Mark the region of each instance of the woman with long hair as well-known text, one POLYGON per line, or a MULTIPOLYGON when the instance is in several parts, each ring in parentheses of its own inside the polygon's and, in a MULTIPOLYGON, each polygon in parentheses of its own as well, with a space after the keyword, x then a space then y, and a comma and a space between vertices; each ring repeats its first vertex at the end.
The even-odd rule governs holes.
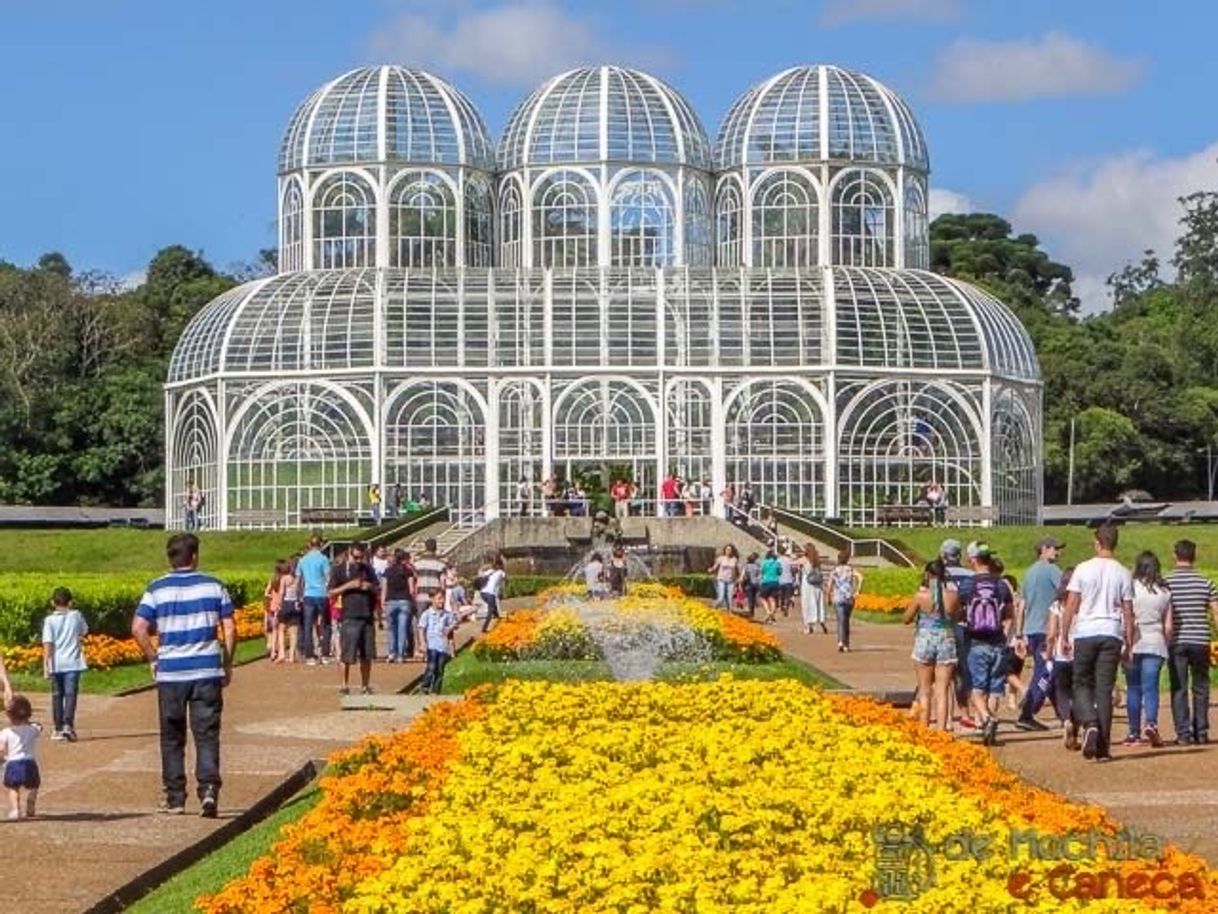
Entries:
POLYGON ((797 564, 797 571, 800 581, 800 597, 802 618, 807 634, 813 633, 814 626, 819 625, 823 634, 827 634, 825 615, 824 576, 821 567, 819 555, 814 544, 809 543, 804 546, 803 553, 797 564))
POLYGON ((852 554, 849 547, 839 550, 836 564, 825 582, 826 596, 833 604, 836 616, 838 645, 838 652, 850 652, 850 620, 855 600, 861 589, 864 577, 851 563, 852 554))
POLYGON ((918 681, 919 715, 924 725, 931 726, 931 707, 933 702, 935 721, 940 730, 950 730, 950 707, 954 668, 958 661, 954 631, 954 626, 960 611, 959 597, 948 576, 946 567, 940 558, 925 565, 921 585, 902 618, 905 624, 916 622, 916 634, 912 657, 916 667, 918 681))
POLYGON ((276 617, 275 640, 276 662, 296 663, 302 615, 300 595, 301 587, 297 573, 295 560, 288 560, 277 565, 278 587, 280 596, 279 607, 276 617))
POLYGON ((731 610, 734 598, 734 591, 739 572, 739 555, 734 545, 728 543, 724 548, 709 571, 715 577, 716 596, 714 607, 727 611, 731 610))
POLYGON ((1159 560, 1153 552, 1143 551, 1137 558, 1133 567, 1135 640, 1130 649, 1130 661, 1125 668, 1129 733, 1124 742, 1128 746, 1140 746, 1144 741, 1157 748, 1164 744, 1158 730, 1159 683, 1161 669, 1168 656, 1168 645, 1173 633, 1171 593, 1162 577, 1159 560))
POLYGON ((1072 620, 1071 631, 1065 632, 1062 627, 1068 585, 1073 573, 1073 566, 1063 570, 1056 598, 1050 606, 1044 653, 1049 666, 1054 699, 1053 704, 1064 731, 1064 745, 1067 750, 1078 750, 1081 746, 1078 736, 1079 721, 1073 710, 1073 670, 1072 651, 1068 656, 1065 650, 1067 645, 1073 645, 1074 631, 1077 626, 1077 614, 1072 620))

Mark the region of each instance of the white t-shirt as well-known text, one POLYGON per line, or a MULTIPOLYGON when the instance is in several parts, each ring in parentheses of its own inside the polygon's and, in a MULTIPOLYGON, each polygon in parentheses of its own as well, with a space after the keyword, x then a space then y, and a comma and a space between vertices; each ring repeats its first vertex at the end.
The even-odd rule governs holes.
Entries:
POLYGON ((383 578, 388 568, 390 561, 387 557, 381 557, 377 556, 372 558, 371 565, 378 579, 383 578))
POLYGON ((1109 637, 1123 639, 1123 602, 1133 602, 1133 582, 1129 571, 1115 559, 1097 556, 1082 562, 1075 568, 1067 589, 1071 593, 1079 593, 1080 599, 1074 638, 1109 637))
POLYGON ((1165 586, 1157 586, 1153 591, 1140 581, 1134 581, 1134 594, 1135 640, 1131 653, 1154 655, 1167 659, 1168 651, 1164 628, 1164 618, 1170 610, 1172 598, 1170 590, 1165 586))
POLYGON ((82 648, 82 639, 88 632, 88 626, 81 613, 74 609, 52 611, 44 621, 42 631, 42 643, 53 645, 53 663, 52 672, 61 673, 85 671, 87 667, 82 648))
MULTIPOLYGON (((1057 618, 1059 632, 1064 613, 1064 608, 1061 602, 1055 600, 1050 606, 1048 612, 1050 617, 1057 618)), ((1062 639, 1058 638, 1052 646, 1053 652, 1052 657, 1053 661, 1066 663, 1071 662, 1061 650, 1062 639)), ((1071 631, 1065 636, 1065 642, 1073 646, 1078 619, 1077 613, 1072 622, 1071 631)))
POLYGON ((487 575, 480 593, 501 597, 506 576, 506 572, 502 569, 493 569, 487 575))
POLYGON ((604 567, 602 562, 596 560, 592 560, 587 563, 584 569, 586 586, 589 591, 597 591, 603 589, 602 576, 603 578, 604 567))
POLYGON ((36 742, 42 730, 41 725, 34 723, 27 723, 7 727, 0 731, 0 743, 5 749, 5 761, 36 760, 36 742))

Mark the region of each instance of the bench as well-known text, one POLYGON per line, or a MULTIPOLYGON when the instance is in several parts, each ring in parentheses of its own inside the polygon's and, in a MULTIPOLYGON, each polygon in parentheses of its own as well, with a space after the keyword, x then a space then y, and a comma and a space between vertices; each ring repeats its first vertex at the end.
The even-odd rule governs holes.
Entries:
POLYGON ((304 525, 329 525, 352 526, 356 521, 356 513, 353 509, 333 507, 301 507, 300 512, 300 522, 304 525))
POLYGON ((933 509, 928 505, 881 505, 876 507, 876 516, 877 524, 882 526, 905 523, 930 525, 933 520, 933 509))
POLYGON ((992 523, 998 519, 997 509, 992 506, 960 506, 956 507, 947 507, 946 519, 947 525, 971 525, 992 523))
POLYGON ((230 512, 228 520, 230 526, 265 526, 282 525, 285 521, 285 516, 283 511, 276 509, 268 510, 235 510, 230 512))

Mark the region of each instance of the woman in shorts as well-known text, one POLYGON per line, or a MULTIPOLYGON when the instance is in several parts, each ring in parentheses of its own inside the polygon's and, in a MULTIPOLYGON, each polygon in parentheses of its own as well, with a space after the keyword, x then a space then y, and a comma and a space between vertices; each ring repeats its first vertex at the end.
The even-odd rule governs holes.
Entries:
POLYGON ((953 626, 960 610, 958 594, 951 584, 942 559, 936 559, 925 566, 922 583, 904 615, 904 624, 916 623, 917 628, 912 658, 916 664, 921 721, 930 727, 932 702, 937 725, 942 731, 950 729, 949 704, 955 666, 958 660, 953 626))

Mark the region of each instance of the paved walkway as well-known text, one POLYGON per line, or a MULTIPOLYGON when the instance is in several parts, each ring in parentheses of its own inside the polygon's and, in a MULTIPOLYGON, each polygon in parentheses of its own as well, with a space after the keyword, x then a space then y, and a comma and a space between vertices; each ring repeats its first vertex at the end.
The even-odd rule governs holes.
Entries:
MULTIPOLYGON (((1101 804, 1125 825, 1163 836, 1184 850, 1202 855, 1218 867, 1218 771, 1218 744, 1201 747, 1166 747, 1162 749, 1113 747, 1114 762, 1102 766, 1084 761, 1078 753, 1063 749, 1060 729, 1044 733, 1026 733, 1013 729, 1014 714, 1005 710, 996 755, 1002 763, 1029 781, 1079 800, 1101 804)), ((786 652, 813 665, 851 687, 863 691, 913 691, 916 679, 911 658, 913 630, 903 625, 854 623, 851 653, 837 653, 832 621, 829 634, 806 635, 796 617, 778 620, 775 628, 786 652)), ((1113 731, 1122 738, 1127 729, 1127 717, 1118 709, 1113 731)), ((1160 715, 1165 735, 1171 734, 1169 707, 1162 701, 1160 715)), ((1046 724, 1056 723, 1048 706, 1039 717, 1046 724)))

